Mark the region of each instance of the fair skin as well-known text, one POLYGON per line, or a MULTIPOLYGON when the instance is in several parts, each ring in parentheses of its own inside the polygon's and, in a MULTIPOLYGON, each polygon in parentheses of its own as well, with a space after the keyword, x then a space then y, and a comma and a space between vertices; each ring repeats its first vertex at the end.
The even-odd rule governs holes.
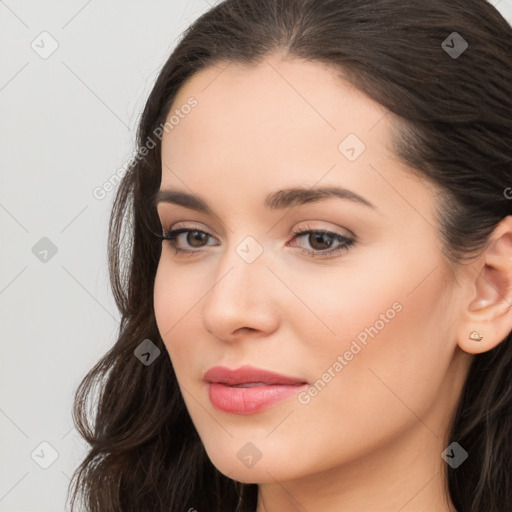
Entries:
MULTIPOLYGON (((197 73, 180 90, 171 111, 195 97, 199 104, 163 137, 161 191, 172 188, 204 198, 214 215, 166 202, 158 203, 159 219, 166 230, 188 227, 193 233, 180 235, 177 247, 197 252, 191 256, 176 255, 169 241, 164 241, 154 287, 154 309, 159 330, 171 358, 185 403, 210 459, 220 472, 237 481, 259 484, 258 512, 322 511, 327 512, 446 512, 455 510, 445 490, 445 462, 440 456, 450 442, 448 428, 474 354, 492 349, 511 331, 512 225, 508 216, 496 230, 486 252, 453 273, 442 250, 434 216, 435 186, 412 175, 391 153, 391 118, 381 106, 339 79, 322 64, 281 58, 275 54, 254 67, 225 62, 197 73), (294 396, 256 414, 240 415, 220 411, 211 404, 202 374, 217 364, 234 368, 248 364, 315 383, 331 367, 331 380, 306 404, 294 396), (264 199, 270 192, 293 187, 317 187, 332 185, 348 188, 376 207, 334 197, 278 210, 264 209, 264 199), (293 235, 295 229, 325 230, 347 237, 356 236, 356 244, 329 257, 306 254, 327 252, 313 237, 293 235), (365 329, 379 324, 378 333, 336 373, 332 366, 365 329), (356 134, 367 148, 352 162, 337 147, 348 134, 356 134), (264 252, 248 264, 235 249, 248 235, 254 238, 264 252), (251 468, 241 462, 236 453, 249 442, 256 446, 262 456, 251 468), (480 344, 467 338, 474 329, 486 335, 480 344), (199 244, 193 230, 212 235, 199 244)), ((341 244, 332 238, 333 249, 341 244)))

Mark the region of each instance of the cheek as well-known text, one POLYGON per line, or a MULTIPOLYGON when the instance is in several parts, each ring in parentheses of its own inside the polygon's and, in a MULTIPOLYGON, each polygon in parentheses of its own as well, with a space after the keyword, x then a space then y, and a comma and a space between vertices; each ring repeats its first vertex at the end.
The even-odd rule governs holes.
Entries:
POLYGON ((325 380, 321 376, 330 369, 336 375, 321 392, 325 399, 314 399, 326 406, 329 400, 337 400, 336 393, 343 392, 345 399, 357 409, 361 403, 371 404, 380 410, 383 401, 396 400, 393 391, 405 399, 422 402, 430 399, 432 391, 442 379, 453 352, 453 328, 450 307, 450 291, 443 283, 441 268, 442 263, 433 248, 424 246, 422 257, 411 258, 411 248, 395 251, 391 245, 378 253, 375 249, 358 259, 356 264, 347 260, 347 266, 339 269, 339 279, 329 268, 319 268, 314 275, 305 273, 300 280, 296 280, 294 289, 317 317, 305 310, 294 318, 294 335, 304 349, 300 358, 308 363, 311 378, 325 380), (431 387, 425 386, 425 382, 431 383, 431 387), (341 365, 338 356, 343 358, 341 365))
POLYGON ((183 351, 191 343, 185 343, 186 339, 180 331, 193 313, 193 305, 199 301, 198 286, 194 288, 188 281, 185 272, 178 272, 163 260, 160 261, 155 278, 153 299, 156 322, 161 336, 173 363, 185 355, 183 351))
POLYGON ((426 410, 435 398, 435 394, 442 382, 453 353, 453 329, 450 311, 450 292, 443 285, 439 268, 430 274, 436 264, 429 264, 426 258, 414 267, 402 262, 401 272, 370 272, 346 275, 343 282, 330 282, 322 289, 324 300, 320 300, 320 291, 311 301, 322 314, 322 319, 336 334, 328 333, 320 338, 304 320, 300 327, 302 340, 318 338, 314 354, 303 354, 303 359, 308 360, 317 391, 314 391, 308 406, 315 410, 314 416, 345 417, 347 422, 367 428, 381 415, 389 421, 389 427, 415 418, 403 403, 409 404, 417 413, 426 410), (339 409, 329 409, 329 404, 342 403, 339 409))

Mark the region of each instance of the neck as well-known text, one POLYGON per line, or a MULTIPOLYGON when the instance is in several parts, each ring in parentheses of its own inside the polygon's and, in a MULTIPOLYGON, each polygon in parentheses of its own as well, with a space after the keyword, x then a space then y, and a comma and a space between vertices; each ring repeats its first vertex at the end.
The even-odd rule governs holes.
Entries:
POLYGON ((296 480, 264 483, 259 486, 257 512, 288 512, 322 510, 322 512, 388 512, 392 510, 403 512, 456 512, 449 498, 446 481, 446 464, 440 455, 448 444, 443 438, 432 431, 422 422, 418 422, 411 430, 398 436, 384 447, 356 460, 348 462, 342 466, 296 480))

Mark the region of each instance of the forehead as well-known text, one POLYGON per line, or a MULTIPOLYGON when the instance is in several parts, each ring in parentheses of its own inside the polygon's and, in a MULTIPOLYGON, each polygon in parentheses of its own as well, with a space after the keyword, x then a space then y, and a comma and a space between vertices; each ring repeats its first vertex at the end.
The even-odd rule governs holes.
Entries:
POLYGON ((309 145, 337 152, 339 142, 353 132, 368 146, 384 148, 389 134, 385 116, 389 112, 340 77, 339 73, 321 63, 298 60, 288 60, 277 55, 267 58, 261 63, 250 65, 231 62, 223 62, 203 70, 192 76, 179 91, 168 114, 168 118, 193 96, 198 103, 164 138, 164 147, 172 142, 184 149, 191 149, 187 143, 192 138, 201 139, 200 149, 208 150, 212 145, 222 143, 222 149, 234 149, 229 141, 235 140, 248 150, 266 149, 281 153, 291 150, 297 151, 297 140, 307 139, 309 145), (380 128, 371 134, 378 124, 380 128))
POLYGON ((339 154, 338 144, 350 134, 356 134, 370 152, 385 151, 390 133, 385 109, 342 79, 334 70, 321 63, 298 60, 287 60, 276 54, 253 66, 231 62, 223 62, 195 73, 180 89, 168 114, 167 120, 174 114, 172 129, 163 137, 163 157, 175 158, 186 153, 188 158, 215 153, 217 158, 236 156, 244 151, 247 159, 275 155, 306 159, 311 149, 323 152, 328 161, 339 154), (176 115, 192 96, 198 101, 188 114, 181 113, 178 124, 176 115), (174 150, 170 155, 167 150, 172 146, 174 150))
POLYGON ((231 62, 222 62, 196 73, 180 89, 167 116, 175 118, 172 129, 164 133, 162 144, 162 188, 171 187, 187 188, 204 195, 218 194, 218 200, 228 199, 233 189, 241 196, 260 195, 280 187, 335 183, 356 190, 376 204, 383 192, 383 181, 378 174, 384 174, 393 181, 402 180, 403 193, 411 193, 413 177, 392 152, 392 114, 346 81, 336 72, 322 63, 299 60, 287 60, 274 55, 255 65, 247 65, 231 62), (197 102, 193 108, 181 109, 191 98, 197 102), (231 189, 223 194, 218 185, 231 189))

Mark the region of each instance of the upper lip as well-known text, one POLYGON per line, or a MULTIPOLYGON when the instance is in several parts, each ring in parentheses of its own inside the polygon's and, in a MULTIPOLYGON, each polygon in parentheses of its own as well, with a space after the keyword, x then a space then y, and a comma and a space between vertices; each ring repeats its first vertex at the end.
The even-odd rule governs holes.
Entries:
POLYGON ((270 371, 246 365, 236 369, 232 369, 221 366, 217 366, 210 369, 205 373, 203 377, 205 381, 213 383, 220 383, 228 385, 234 385, 250 383, 261 383, 269 385, 290 385, 307 384, 303 379, 286 376, 270 371))

